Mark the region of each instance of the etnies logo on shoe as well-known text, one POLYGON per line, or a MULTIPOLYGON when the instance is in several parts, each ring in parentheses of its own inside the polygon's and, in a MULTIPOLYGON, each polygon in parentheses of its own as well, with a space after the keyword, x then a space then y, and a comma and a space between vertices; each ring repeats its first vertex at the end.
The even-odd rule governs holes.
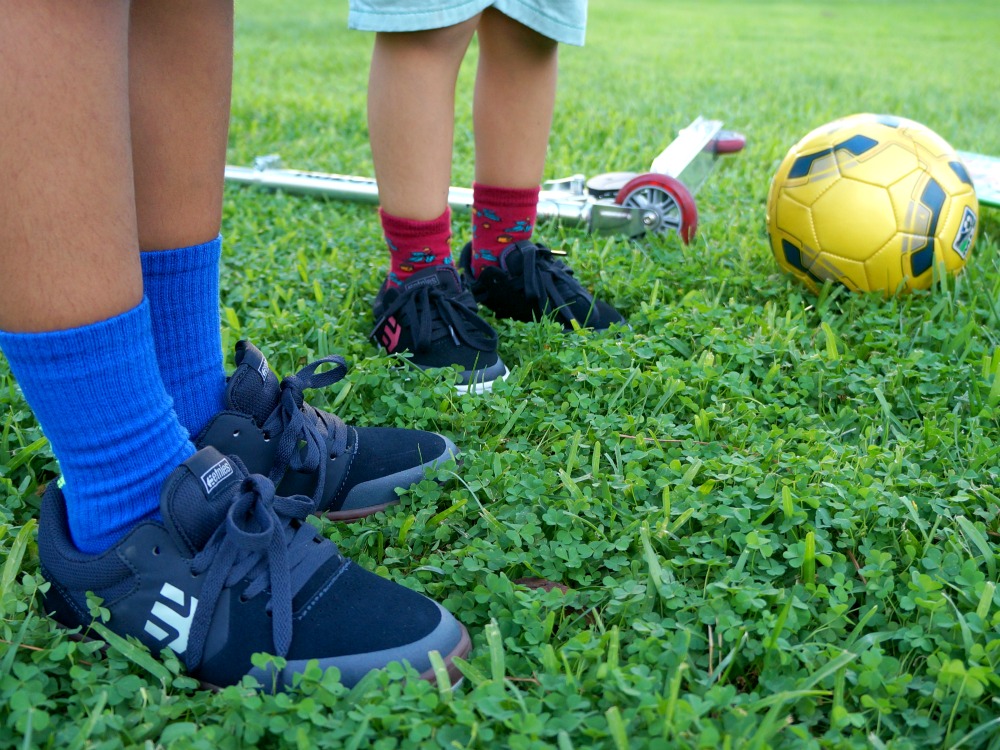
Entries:
POLYGON ((153 606, 150 619, 145 622, 144 630, 159 642, 162 647, 169 647, 180 656, 186 652, 191 625, 198 605, 198 599, 192 596, 188 597, 185 592, 169 583, 164 583, 160 592, 160 598, 153 606))
POLYGON ((403 285, 404 290, 409 290, 426 286, 437 286, 441 283, 436 275, 430 275, 407 281, 403 285))
POLYGON ((206 493, 210 494, 219 484, 234 473, 234 469, 231 463, 227 459, 223 458, 202 474, 200 478, 205 489, 206 493))
POLYGON ((394 317, 389 317, 386 324, 383 329, 381 340, 387 351, 391 353, 394 352, 398 344, 402 330, 401 326, 394 317))

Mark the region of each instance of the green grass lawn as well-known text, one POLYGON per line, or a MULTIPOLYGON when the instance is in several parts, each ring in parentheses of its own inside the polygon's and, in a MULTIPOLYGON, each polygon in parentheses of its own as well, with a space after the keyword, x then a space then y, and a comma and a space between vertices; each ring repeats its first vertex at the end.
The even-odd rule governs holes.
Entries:
MULTIPOLYGON (((763 227, 768 179, 790 145, 815 126, 855 111, 891 113, 922 121, 960 149, 1000 154, 995 79, 1000 63, 1000 5, 983 2, 825 2, 592 0, 587 47, 563 49, 559 99, 546 177, 644 169, 680 128, 702 113, 746 134, 746 151, 723 162, 697 195, 702 224, 692 245, 661 235, 638 242, 589 236, 579 228, 543 226, 538 235, 570 250, 577 276, 628 315, 633 330, 621 336, 562 335, 554 324, 497 323, 501 354, 514 373, 489 396, 458 398, 447 377, 406 379, 366 338, 386 256, 374 207, 234 188, 227 189, 222 303, 225 346, 248 336, 284 375, 322 354, 342 353, 353 366, 346 380, 310 398, 357 424, 410 426, 445 432, 464 450, 464 465, 441 486, 429 478, 404 495, 400 506, 353 525, 323 524, 322 531, 361 564, 443 601, 470 629, 475 647, 455 693, 404 678, 403 668, 371 676, 349 692, 331 675, 308 674, 297 691, 272 698, 238 686, 217 693, 197 692, 172 658, 160 662, 128 642, 101 653, 53 628, 40 608, 35 526, 41 486, 54 478, 55 462, 8 371, 0 361, 0 747, 261 747, 855 748, 1000 748, 1000 492, 995 488, 1000 447, 1000 209, 982 209, 979 239, 966 273, 928 293, 891 300, 827 289, 819 299, 776 269, 763 227), (567 592, 525 587, 526 577, 559 582, 567 592)), ((346 3, 239 0, 230 164, 277 151, 293 167, 371 176, 364 104, 371 36, 346 30, 346 3)), ((471 97, 475 50, 461 72, 454 184, 472 180, 471 97)), ((456 242, 468 239, 464 219, 455 218, 456 242)))

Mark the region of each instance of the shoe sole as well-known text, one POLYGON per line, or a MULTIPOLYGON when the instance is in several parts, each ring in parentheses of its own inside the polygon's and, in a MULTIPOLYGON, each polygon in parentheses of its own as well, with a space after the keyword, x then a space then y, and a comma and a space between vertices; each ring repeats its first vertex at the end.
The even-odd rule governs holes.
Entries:
MULTIPOLYGON (((446 450, 435 459, 401 473, 412 474, 408 478, 412 479, 409 485, 401 484, 395 486, 410 489, 425 478, 428 470, 435 470, 448 461, 455 461, 457 465, 461 465, 460 452, 451 440, 439 435, 446 443, 446 450)), ((383 503, 336 511, 329 511, 318 514, 331 521, 342 522, 348 522, 362 519, 400 503, 399 499, 394 499, 383 503)))
POLYGON ((389 507, 399 503, 396 501, 361 508, 343 511, 332 511, 324 513, 323 516, 332 521, 344 522, 358 520, 362 519, 384 510, 389 507))
MULTIPOLYGON (((448 655, 443 657, 444 664, 453 690, 457 689, 464 677, 452 660, 456 658, 465 659, 471 650, 471 639, 464 625, 458 623, 461 630, 461 636, 457 645, 448 655)), ((76 642, 86 643, 99 642, 103 644, 97 651, 105 658, 110 647, 106 640, 77 632, 68 634, 69 639, 76 642)), ((198 689, 217 693, 223 691, 224 687, 198 680, 198 689)), ((436 685, 437 681, 436 671, 432 668, 420 673, 419 678, 436 685)), ((67 630, 71 629, 54 620, 51 621, 61 630, 67 630)))
POLYGON ((489 381, 474 381, 468 384, 459 384, 455 386, 457 392, 463 396, 470 393, 475 394, 488 393, 492 391, 493 385, 499 381, 505 380, 510 374, 510 369, 505 367, 504 373, 489 381))
MULTIPOLYGON (((453 690, 457 688, 463 679, 463 675, 452 660, 458 658, 465 659, 471 650, 471 639, 466 628, 460 622, 461 637, 457 645, 448 655, 443 657, 444 664, 453 690)), ((420 674, 420 679, 437 685, 437 676, 433 668, 420 674)))

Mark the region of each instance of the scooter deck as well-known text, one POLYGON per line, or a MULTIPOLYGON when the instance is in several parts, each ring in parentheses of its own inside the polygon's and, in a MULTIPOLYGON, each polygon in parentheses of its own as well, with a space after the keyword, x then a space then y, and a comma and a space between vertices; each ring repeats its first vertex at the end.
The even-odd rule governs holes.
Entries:
POLYGON ((972 179, 977 197, 981 204, 1000 208, 1000 157, 991 156, 969 152, 959 151, 959 155, 962 159, 972 179))
MULTIPOLYGON (((624 234, 631 237, 643 236, 650 226, 656 226, 656 210, 618 205, 612 196, 596 200, 589 191, 586 176, 579 174, 572 177, 544 182, 539 196, 538 215, 539 220, 556 219, 572 224, 586 225, 591 231, 607 234, 624 234)), ((252 167, 226 166, 225 179, 232 183, 373 204, 378 203, 378 186, 373 178, 286 169, 282 168, 280 157, 274 154, 256 158, 252 167)), ((741 151, 746 141, 741 134, 722 129, 722 122, 698 117, 680 133, 654 161, 651 171, 678 179, 693 194, 704 181, 720 156, 741 151)), ((452 186, 449 190, 448 203, 455 212, 468 212, 472 204, 472 189, 452 186)))

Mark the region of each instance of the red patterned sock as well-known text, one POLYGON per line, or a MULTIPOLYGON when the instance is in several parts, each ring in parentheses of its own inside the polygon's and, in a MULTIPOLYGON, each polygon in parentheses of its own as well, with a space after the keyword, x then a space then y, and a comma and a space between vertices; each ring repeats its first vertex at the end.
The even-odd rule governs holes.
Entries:
POLYGON ((483 267, 499 265, 500 255, 506 247, 516 242, 531 239, 537 214, 539 187, 523 189, 498 187, 473 183, 473 217, 472 256, 471 261, 473 274, 477 276, 483 267))
POLYGON ((387 280, 391 286, 398 286, 413 274, 431 267, 452 264, 450 242, 451 234, 450 209, 446 208, 444 213, 438 218, 428 221, 411 220, 394 216, 380 209, 380 217, 387 244, 390 251, 390 269, 387 280))

